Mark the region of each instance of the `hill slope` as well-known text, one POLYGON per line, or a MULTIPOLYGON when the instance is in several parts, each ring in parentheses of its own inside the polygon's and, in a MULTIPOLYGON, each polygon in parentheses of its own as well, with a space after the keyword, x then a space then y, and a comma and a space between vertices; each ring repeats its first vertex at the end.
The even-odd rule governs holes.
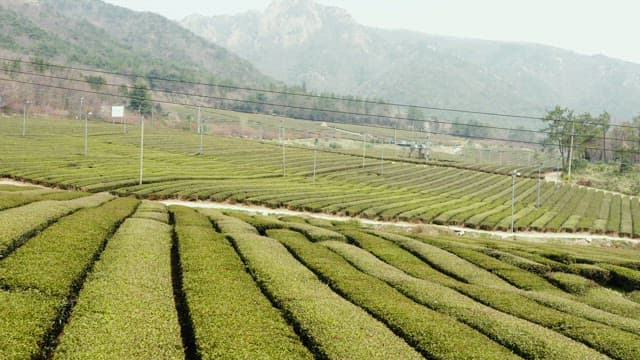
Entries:
POLYGON ((204 78, 230 80, 240 83, 264 84, 272 81, 254 68, 251 64, 226 50, 195 35, 174 22, 155 14, 135 12, 127 9, 107 4, 98 0, 46 0, 36 1, 11 0, 0 3, 0 52, 7 56, 23 58, 27 56, 44 58, 48 62, 88 66, 93 68, 170 76, 183 79, 204 78))
POLYGON ((233 16, 206 17, 194 15, 181 21, 185 27, 248 59, 264 73, 292 84, 305 84, 309 89, 382 98, 405 102, 491 111, 540 113, 556 104, 596 113, 606 110, 619 118, 626 119, 640 111, 640 65, 600 56, 586 56, 553 47, 524 43, 507 43, 436 36, 407 31, 376 29, 357 24, 347 12, 339 8, 322 6, 310 0, 281 0, 273 2, 264 12, 253 11, 233 16))

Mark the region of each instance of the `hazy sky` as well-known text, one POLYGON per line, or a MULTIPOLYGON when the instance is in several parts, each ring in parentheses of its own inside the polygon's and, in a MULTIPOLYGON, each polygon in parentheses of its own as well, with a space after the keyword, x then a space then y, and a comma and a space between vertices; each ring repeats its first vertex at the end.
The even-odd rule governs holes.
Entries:
MULTIPOLYGON (((640 1, 633 0, 432 0, 317 0, 318 3, 342 7, 351 13, 358 22, 370 26, 416 30, 428 33, 481 39, 534 42, 561 47, 585 54, 600 54, 640 63, 640 1)), ((126 0, 105 0, 111 3, 137 10, 153 11, 177 20, 194 13, 206 15, 232 14, 253 9, 264 10, 271 0, 192 0, 170 1, 126 0)))

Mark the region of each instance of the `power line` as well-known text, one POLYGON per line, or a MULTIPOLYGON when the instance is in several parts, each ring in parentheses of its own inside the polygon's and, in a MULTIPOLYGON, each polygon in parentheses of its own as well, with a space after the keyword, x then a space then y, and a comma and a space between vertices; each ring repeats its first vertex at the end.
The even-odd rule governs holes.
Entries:
MULTIPOLYGON (((259 104, 286 108, 302 110, 319 111, 357 116, 369 116, 399 120, 420 121, 409 118, 359 113, 355 112, 349 112, 334 110, 320 110, 313 108, 300 107, 291 105, 276 104, 272 104, 252 101, 221 97, 207 97, 216 100, 259 104)), ((86 90, 54 85, 36 83, 12 79, 0 78, 0 81, 5 81, 64 90, 81 92, 114 97, 125 97, 120 95, 90 90, 86 90)), ((421 133, 446 135, 451 136, 456 136, 486 140, 490 140, 520 143, 524 143, 544 146, 546 144, 524 140, 517 140, 496 138, 468 135, 455 135, 445 133, 422 130, 421 133)), ((192 107, 196 107, 199 105, 162 100, 152 100, 153 102, 158 103, 177 105, 192 107)), ((355 124, 361 126, 389 129, 393 128, 370 124, 355 124)), ((209 109, 219 109, 212 106, 202 106, 209 109)), ((328 122, 335 123, 330 121, 323 120, 323 122, 328 122)), ((337 124, 345 124, 336 121, 337 124)), ((306 119, 306 120, 317 121, 317 120, 306 119)))
POLYGON ((539 120, 545 119, 538 116, 498 113, 486 112, 462 109, 448 108, 429 106, 376 101, 364 99, 350 99, 346 97, 323 95, 276 90, 237 86, 218 83, 209 83, 175 79, 131 73, 118 72, 102 70, 95 70, 87 68, 67 66, 47 63, 45 64, 19 59, 11 59, 0 57, 0 60, 17 62, 41 66, 49 66, 59 68, 81 71, 93 72, 102 74, 144 78, 152 80, 156 80, 186 84, 195 85, 224 88, 236 90, 242 90, 305 97, 365 103, 371 104, 410 108, 441 111, 446 111, 470 114, 528 119, 539 120))
MULTIPOLYGON (((533 141, 498 138, 485 136, 467 135, 454 134, 422 130, 422 134, 442 135, 456 137, 481 140, 486 140, 536 145, 545 147, 549 146, 554 147, 558 144, 550 143, 541 143, 533 141)), ((101 92, 97 91, 72 88, 48 84, 43 84, 13 79, 0 78, 0 81, 4 81, 36 86, 93 94, 120 98, 125 96, 114 94, 101 92)), ((214 110, 218 110, 218 108, 211 106, 194 105, 194 104, 163 100, 151 100, 157 103, 194 107, 201 106, 208 109, 214 110)), ((331 112, 344 113, 359 116, 370 116, 388 118, 400 120, 414 120, 409 118, 391 117, 351 112, 346 112, 327 110, 325 112, 331 112)), ((390 130, 394 130, 394 128, 371 124, 351 124, 364 127, 377 128, 390 130)), ((220 97, 213 97, 220 100, 225 100, 237 102, 251 102, 243 100, 220 97)), ((289 105, 273 104, 274 106, 299 109, 299 107, 289 105)), ((586 150, 608 150, 598 147, 581 147, 586 150)), ((322 122, 326 122, 340 124, 344 125, 346 123, 335 122, 323 120, 322 122)), ((640 153, 640 151, 630 152, 632 151, 622 151, 626 153, 640 153)), ((311 108, 307 109, 317 111, 317 109, 311 108)), ((318 121, 311 119, 305 119, 303 120, 318 121)))
MULTIPOLYGON (((424 123, 444 124, 458 126, 515 132, 523 132, 537 134, 543 134, 550 135, 551 131, 512 128, 480 124, 454 122, 438 120, 428 120, 406 117, 401 117, 397 116, 355 112, 311 107, 307 107, 266 102, 261 101, 212 96, 193 93, 151 88, 151 90, 167 94, 175 95, 196 97, 213 100, 224 101, 231 101, 259 105, 282 107, 299 110, 327 112, 344 115, 361 116, 368 116, 386 119, 401 120, 424 123)), ((87 80, 75 79, 38 73, 27 72, 8 69, 7 72, 15 73, 74 82, 87 83, 87 80)), ((595 135, 589 135, 590 139, 595 140, 602 140, 607 139, 612 140, 623 141, 624 139, 595 135)), ((134 86, 119 84, 105 83, 101 85, 130 89, 136 88, 134 86)), ((567 132, 559 134, 563 136, 570 136, 567 132)))
MULTIPOLYGON (((407 104, 361 99, 352 99, 345 97, 300 93, 268 89, 264 89, 242 86, 229 85, 218 83, 209 83, 193 81, 173 79, 169 78, 131 73, 100 70, 46 63, 45 64, 19 59, 11 59, 0 57, 0 60, 9 61, 41 66, 53 67, 72 70, 90 72, 127 77, 135 77, 176 83, 214 87, 257 92, 313 98, 354 102, 384 106, 389 106, 410 108, 427 110, 442 111, 479 115, 546 121, 545 117, 515 114, 510 114, 494 112, 487 112, 456 108, 450 108, 430 106, 407 104)), ((608 125, 611 127, 620 127, 637 129, 633 126, 623 125, 608 125)), ((598 123, 583 122, 584 124, 599 125, 598 123)), ((563 120, 568 122, 569 120, 563 120)))
MULTIPOLYGON (((464 123, 436 120, 429 120, 406 117, 402 117, 391 115, 386 115, 366 113, 353 112, 329 109, 325 109, 312 107, 305 107, 293 105, 287 105, 253 100, 237 99, 192 93, 153 88, 153 86, 150 90, 173 95, 190 96, 213 100, 220 100, 235 101, 257 105, 276 106, 299 110, 329 112, 343 115, 366 116, 399 120, 404 120, 423 123, 430 123, 467 126, 469 127, 518 132, 548 134, 550 133, 543 130, 536 130, 512 128, 472 123, 464 123)), ((6 72, 15 73, 73 82, 87 83, 87 80, 75 79, 64 77, 7 69, 6 72)), ((130 85, 106 83, 100 85, 115 87, 123 87, 127 89, 132 89, 135 87, 130 85)))
MULTIPOLYGON (((396 116, 346 111, 289 105, 251 100, 205 95, 200 94, 152 88, 151 90, 167 94, 185 96, 198 97, 203 99, 239 102, 247 104, 262 105, 309 111, 315 111, 326 112, 343 115, 376 117, 384 119, 401 120, 424 123, 431 123, 444 124, 458 126, 515 132, 521 132, 550 135, 551 131, 512 128, 470 123, 464 123, 436 120, 428 120, 396 116)), ((76 79, 65 77, 6 69, 7 72, 15 73, 65 81, 79 82, 85 84, 87 80, 76 79)), ((592 140, 604 140, 625 141, 625 139, 595 135, 589 135, 573 134, 580 136, 588 136, 592 140)), ((122 84, 104 83, 101 85, 121 88, 123 87, 129 90, 136 87, 122 84)), ((565 132, 560 134, 562 136, 571 136, 565 132)))

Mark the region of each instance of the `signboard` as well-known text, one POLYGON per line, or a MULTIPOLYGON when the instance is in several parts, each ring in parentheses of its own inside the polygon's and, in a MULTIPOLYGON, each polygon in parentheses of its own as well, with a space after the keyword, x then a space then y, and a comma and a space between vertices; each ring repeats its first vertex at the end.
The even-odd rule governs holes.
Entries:
POLYGON ((123 118, 124 116, 124 106, 112 106, 112 118, 123 118))

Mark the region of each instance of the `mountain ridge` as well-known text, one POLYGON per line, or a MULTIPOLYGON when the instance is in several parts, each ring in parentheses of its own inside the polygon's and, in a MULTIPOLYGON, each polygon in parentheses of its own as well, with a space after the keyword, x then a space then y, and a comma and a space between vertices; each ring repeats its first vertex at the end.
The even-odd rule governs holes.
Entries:
POLYGON ((557 104, 573 108, 580 112, 598 113, 607 110, 620 120, 626 120, 640 111, 640 65, 600 55, 589 56, 546 45, 523 42, 514 43, 433 35, 401 29, 389 30, 360 25, 343 9, 320 5, 311 0, 275 0, 265 11, 252 11, 234 15, 208 17, 199 15, 189 16, 179 23, 197 34, 238 54, 253 63, 261 72, 290 84, 304 85, 311 90, 389 99, 393 101, 490 111, 541 114, 557 104))
POLYGON ((178 23, 151 12, 138 12, 97 0, 43 0, 35 1, 11 0, 0 3, 0 15, 4 19, 0 24, 4 31, 4 36, 0 38, 0 51, 18 57, 40 57, 49 62, 86 65, 94 68, 143 74, 161 73, 165 76, 186 79, 214 77, 219 80, 233 80, 242 83, 263 84, 275 81, 257 71, 249 62, 229 51, 202 38, 181 27, 178 23))

